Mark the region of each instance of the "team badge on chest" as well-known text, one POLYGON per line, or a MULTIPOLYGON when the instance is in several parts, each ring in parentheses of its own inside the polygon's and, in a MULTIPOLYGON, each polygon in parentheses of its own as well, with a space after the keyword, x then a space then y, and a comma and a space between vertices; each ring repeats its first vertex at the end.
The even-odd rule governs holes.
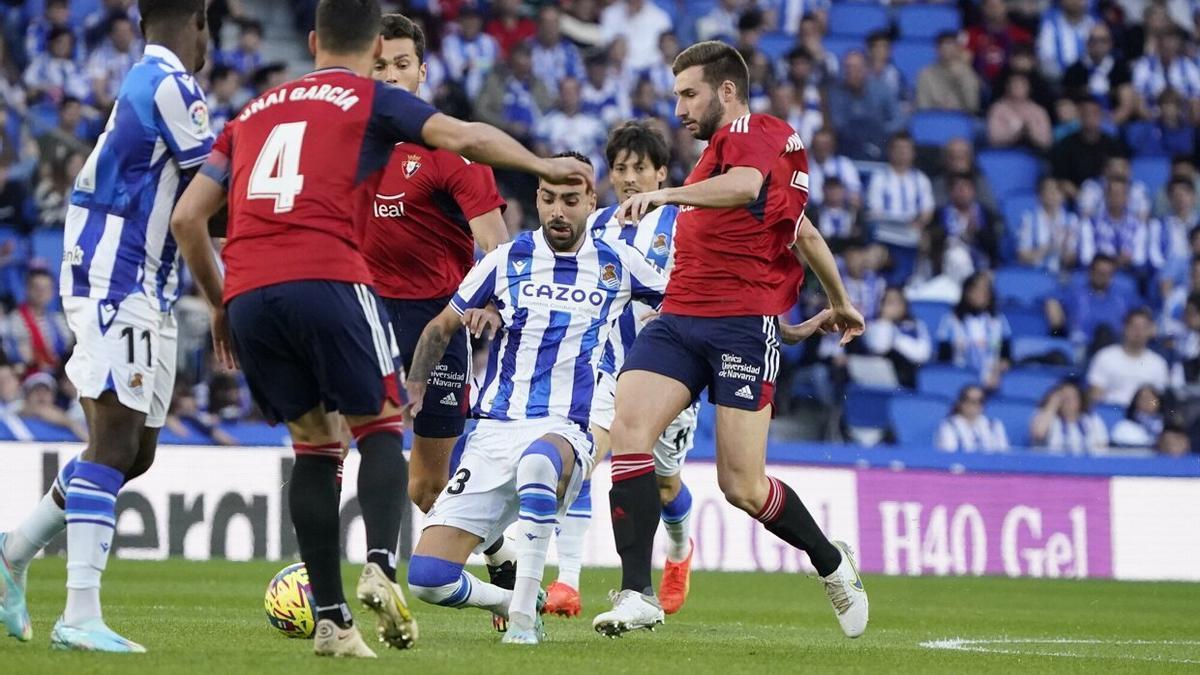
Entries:
POLYGON ((608 288, 614 288, 618 287, 620 282, 617 274, 615 265, 611 263, 604 265, 601 271, 600 278, 601 282, 608 288))
POLYGON ((421 166, 421 161, 422 159, 420 155, 415 155, 409 154, 404 164, 403 168, 406 178, 411 178, 418 171, 421 166))
POLYGON ((653 241, 651 248, 653 252, 659 255, 665 255, 668 251, 668 239, 665 233, 658 233, 653 241))

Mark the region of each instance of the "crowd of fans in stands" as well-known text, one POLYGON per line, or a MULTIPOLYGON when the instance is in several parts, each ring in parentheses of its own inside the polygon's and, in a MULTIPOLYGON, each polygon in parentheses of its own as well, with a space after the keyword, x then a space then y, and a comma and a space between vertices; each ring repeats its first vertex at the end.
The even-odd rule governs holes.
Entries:
MULTIPOLYGON (((815 0, 564 0, 537 5, 516 0, 432 0, 393 7, 423 22, 428 39, 426 96, 447 113, 496 124, 539 152, 582 151, 598 166, 602 204, 615 198, 604 169, 603 148, 610 127, 631 118, 655 120, 673 146, 668 182, 681 183, 702 149, 674 119, 671 64, 678 51, 695 39, 723 39, 739 47, 750 66, 750 108, 790 121, 810 152, 809 215, 837 252, 850 293, 871 326, 862 339, 843 349, 834 339, 813 340, 788 352, 776 402, 785 414, 816 408, 827 417, 852 404, 855 388, 890 387, 898 396, 919 395, 922 366, 940 363, 958 368, 971 379, 946 397, 947 418, 928 442, 945 451, 1005 452, 1014 437, 1065 455, 1102 454, 1112 447, 1143 447, 1174 455, 1200 450, 1200 208, 1196 125, 1200 120, 1200 8, 1187 0, 966 0, 954 6, 955 25, 917 42, 890 22, 867 31, 830 21, 842 3, 815 0), (1062 375, 1018 429, 987 413, 1009 373, 1033 367, 1062 375), (1010 148, 1030 161, 1029 192, 996 194, 996 175, 984 175, 980 154, 1010 148), (934 110, 971 121, 965 132, 931 143, 913 125, 934 110), (995 281, 1013 268, 1054 280, 1047 292, 1032 298, 995 281), (1132 169, 1139 158, 1157 158, 1167 174, 1150 183, 1132 169), (931 54, 923 68, 901 67, 898 51, 915 47, 931 54), (1101 419, 1096 406, 1120 406, 1122 420, 1101 419), (1043 339, 1047 349, 1016 349, 1023 338, 1043 339)), ((136 1, 4 3, 0 77, 0 295, 10 310, 4 323, 0 397, 5 422, 30 416, 85 433, 62 364, 72 344, 54 300, 58 261, 32 255, 27 240, 41 231, 61 230, 71 183, 101 131, 125 73, 141 56, 136 1)), ((251 97, 301 72, 302 66, 266 60, 262 26, 234 0, 212 2, 213 51, 201 76, 217 131, 251 97)), ((192 292, 179 303, 182 364, 172 429, 225 441, 218 423, 255 415, 237 375, 215 369, 208 355, 204 305, 192 292)), ((534 225, 530 177, 498 172, 511 230, 534 225)), ((859 434, 841 422, 821 430, 825 439, 877 440, 892 434, 859 434)), ((296 36, 311 28, 315 1, 294 2, 296 36)), ((795 314, 808 315, 823 303, 815 288, 806 287, 795 314)), ((882 4, 893 18, 906 2, 882 4)))

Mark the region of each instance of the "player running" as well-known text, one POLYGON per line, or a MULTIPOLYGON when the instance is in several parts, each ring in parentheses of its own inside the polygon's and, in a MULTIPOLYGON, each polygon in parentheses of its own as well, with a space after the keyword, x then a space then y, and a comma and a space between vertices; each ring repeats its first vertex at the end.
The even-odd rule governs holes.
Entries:
POLYGON ((392 338, 385 310, 371 286, 372 276, 360 251, 360 229, 368 202, 396 142, 417 141, 466 154, 474 159, 529 171, 556 182, 591 180, 584 166, 573 160, 543 160, 491 126, 464 123, 441 114, 411 93, 368 78, 381 49, 381 11, 377 0, 320 0, 316 12, 316 31, 308 36, 317 70, 261 94, 224 128, 211 157, 182 198, 171 223, 183 253, 211 307, 216 352, 228 362, 236 352, 256 401, 269 417, 287 422, 296 455, 290 486, 290 508, 300 550, 312 583, 317 621, 313 651, 318 655, 375 657, 355 628, 341 589, 336 474, 342 452, 339 413, 349 424, 362 457, 357 486, 370 553, 357 587, 357 597, 378 614, 380 639, 397 648, 410 647, 418 635, 392 568, 403 491, 402 424, 392 338), (222 252, 226 276, 223 282, 207 236, 206 221, 222 206, 229 194, 228 240, 222 252))
MULTIPOLYGON (((443 310, 474 261, 475 245, 488 253, 510 238, 501 214, 506 202, 499 195, 490 166, 470 162, 449 151, 429 148, 416 142, 397 144, 378 186, 364 233, 363 252, 395 333, 404 370, 410 370, 416 344, 426 324, 443 310)), ((470 352, 465 330, 454 334, 441 360, 433 370, 419 416, 413 421, 414 433, 408 489, 409 496, 422 512, 427 512, 448 480, 450 455, 457 438, 462 435, 469 402, 470 352)), ((420 27, 401 14, 383 16, 382 51, 374 66, 374 78, 416 94, 426 75, 424 34, 420 27)), ((514 582, 513 552, 502 535, 485 550, 491 582, 511 589, 514 582)))
POLYGON ((537 605, 550 536, 565 507, 574 501, 593 466, 593 444, 586 430, 602 347, 612 325, 632 298, 658 306, 666 280, 634 248, 593 239, 586 231, 586 218, 595 207, 595 195, 590 187, 558 186, 541 181, 536 202, 542 230, 523 234, 489 254, 469 273, 449 305, 422 333, 407 384, 418 412, 428 377, 453 334, 462 329, 462 313, 494 303, 501 315, 503 328, 492 344, 489 365, 475 413, 481 420, 468 436, 461 463, 430 512, 407 573, 411 591, 424 601, 451 607, 479 607, 508 615, 509 625, 503 643, 539 644, 545 636, 537 605), (478 580, 462 568, 473 550, 501 533, 517 520, 518 565, 514 592, 478 580))
MULTIPOLYGON (((680 476, 683 462, 693 444, 698 402, 686 408, 656 441, 652 453, 662 509, 661 517, 669 538, 661 589, 661 600, 665 613, 675 613, 682 607, 689 589, 692 548, 689 520, 692 497, 680 476)), ((658 189, 666 178, 670 147, 661 133, 645 122, 629 122, 612 132, 605 150, 612 180, 622 199, 658 189)), ((579 583, 584 541, 591 515, 590 479, 584 483, 579 498, 567 510, 557 532, 559 579, 547 588, 546 612, 571 617, 582 612, 579 583)), ((589 215, 588 229, 596 239, 631 244, 659 269, 668 271, 673 260, 675 224, 679 208, 668 203, 653 210, 638 221, 622 223, 615 219, 616 205, 589 215)), ((599 463, 610 451, 609 435, 614 413, 615 376, 647 317, 640 305, 629 304, 605 344, 592 406, 591 427, 599 463)))
MULTIPOLYGON (((815 228, 802 217, 807 198, 807 158, 800 139, 786 122, 767 115, 750 113, 747 102, 748 69, 739 52, 723 43, 711 41, 690 46, 674 60, 676 113, 694 137, 710 142, 683 186, 636 194, 621 205, 616 218, 638 221, 648 209, 664 204, 679 204, 675 262, 662 316, 646 326, 628 354, 618 384, 611 440, 613 449, 611 503, 613 530, 623 572, 621 591, 613 595, 614 608, 595 617, 594 629, 610 637, 663 622, 663 613, 651 586, 651 554, 660 507, 651 450, 669 423, 707 388, 716 409, 717 472, 720 488, 730 503, 751 515, 782 540, 806 552, 821 577, 845 635, 855 638, 865 630, 868 616, 867 597, 847 546, 828 540, 794 491, 779 480, 765 475, 765 451, 779 357, 780 328, 776 316, 794 306, 804 274, 801 257, 813 268, 832 304, 821 319, 829 329, 844 330, 843 344, 863 330, 863 319, 849 302, 830 251, 815 228)), ((782 337, 790 340, 801 337, 785 326, 782 337)))
POLYGON ((65 371, 79 392, 91 439, 83 453, 65 465, 51 489, 19 528, 0 535, 0 616, 10 636, 29 641, 32 632, 24 597, 27 567, 36 553, 65 528, 67 532, 67 603, 50 636, 55 649, 113 652, 145 652, 145 648, 109 630, 102 618, 99 591, 114 533, 116 499, 121 486, 150 468, 174 387, 177 331, 172 307, 179 296, 177 247, 168 227, 170 213, 181 186, 209 154, 213 141, 204 94, 192 74, 204 66, 208 34, 203 0, 140 0, 141 27, 147 42, 142 60, 127 73, 104 131, 76 179, 67 211, 60 285, 66 317, 77 343, 65 371))

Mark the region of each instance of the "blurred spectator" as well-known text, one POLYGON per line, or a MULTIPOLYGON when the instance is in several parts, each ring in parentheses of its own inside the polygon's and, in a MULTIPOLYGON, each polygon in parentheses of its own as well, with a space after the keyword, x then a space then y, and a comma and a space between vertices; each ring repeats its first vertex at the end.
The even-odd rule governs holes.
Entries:
POLYGON ((1114 445, 1125 447, 1154 447, 1164 430, 1164 420, 1162 410, 1162 398, 1159 391, 1153 386, 1143 385, 1138 387, 1127 407, 1125 418, 1121 420, 1113 427, 1112 438, 1114 445))
POLYGON ((732 41, 737 31, 737 23, 745 5, 745 0, 718 0, 717 4, 706 14, 696 19, 696 36, 698 40, 724 39, 726 41, 732 41))
POLYGON ((606 174, 603 168, 607 166, 604 157, 604 147, 607 137, 608 129, 599 118, 581 112, 580 83, 571 77, 560 81, 560 103, 557 109, 550 111, 539 119, 534 127, 535 149, 541 154, 546 156, 568 151, 576 151, 588 156, 596 169, 597 179, 606 174))
MULTIPOLYGON (((1175 27, 1166 8, 1166 3, 1159 0, 1149 0, 1141 5, 1140 24, 1129 27, 1121 37, 1121 50, 1129 59, 1135 59, 1148 54, 1155 54, 1164 35, 1175 27)), ((1129 16, 1133 23, 1137 23, 1138 13, 1134 10, 1129 16)))
POLYGON ((604 46, 607 42, 602 28, 600 24, 600 8, 597 0, 566 0, 560 5, 564 11, 561 23, 563 32, 568 38, 582 46, 598 48, 604 46))
POLYGON ((1087 278, 1082 283, 1074 282, 1060 291, 1059 297, 1051 297, 1046 300, 1045 307, 1047 322, 1053 335, 1068 336, 1076 344, 1089 345, 1089 354, 1116 341, 1118 322, 1129 312, 1128 300, 1113 288, 1113 280, 1117 269, 1115 261, 1107 255, 1097 255, 1089 264, 1087 278))
POLYGON ((1191 441, 1185 429, 1179 426, 1172 425, 1165 428, 1155 447, 1159 454, 1169 457, 1186 457, 1192 453, 1191 441))
POLYGON ((824 127, 814 133, 809 149, 809 203, 818 206, 824 201, 823 189, 824 181, 833 177, 838 178, 846 190, 848 203, 855 210, 861 208, 863 199, 862 194, 863 187, 858 170, 850 158, 837 154, 837 141, 832 129, 824 127))
POLYGON ((94 50, 88 59, 86 71, 91 80, 93 99, 100 108, 108 108, 116 99, 125 75, 141 58, 143 46, 138 38, 133 24, 126 13, 116 13, 108 21, 108 38, 94 50))
POLYGON ((48 37, 48 51, 36 55, 30 63, 24 74, 24 81, 29 99, 35 102, 43 97, 57 104, 67 97, 72 97, 82 100, 88 97, 91 91, 86 75, 74 57, 76 39, 72 31, 65 28, 53 28, 48 37))
POLYGON ((211 370, 202 405, 210 413, 225 421, 236 421, 243 420, 248 414, 251 406, 248 390, 240 373, 223 370, 211 370))
POLYGON ((209 110, 209 121, 214 134, 219 135, 225 124, 235 116, 246 98, 240 93, 241 81, 237 72, 225 66, 215 66, 212 70, 210 76, 211 87, 207 99, 209 110))
POLYGON ((1030 436, 1033 443, 1052 452, 1078 456, 1102 454, 1107 448, 1109 440, 1108 431, 1103 420, 1092 410, 1091 403, 1082 387, 1072 381, 1064 381, 1048 393, 1042 400, 1030 424, 1030 436))
POLYGON ((483 19, 474 7, 466 5, 459 14, 458 31, 449 33, 442 41, 442 54, 450 79, 462 84, 469 98, 473 100, 479 96, 486 78, 491 71, 501 60, 500 46, 493 37, 483 32, 483 19))
POLYGON ((51 307, 57 295, 55 280, 51 273, 44 269, 34 269, 27 272, 25 301, 8 315, 9 332, 15 346, 16 356, 31 370, 52 371, 64 362, 74 342, 74 338, 61 311, 51 307))
POLYGON ((1058 87, 1047 78, 1039 69, 1037 59, 1032 45, 1024 43, 1019 43, 1014 46, 1008 63, 1001 73, 996 85, 996 91, 1004 91, 1007 79, 1015 74, 1024 74, 1030 83, 1031 98, 1034 102, 1051 114, 1054 119, 1062 121, 1056 114, 1056 94, 1058 87))
POLYGON ((84 42, 72 20, 70 6, 68 0, 46 0, 43 16, 32 19, 25 30, 25 54, 27 59, 36 59, 47 54, 52 48, 56 33, 65 32, 72 36, 70 47, 63 58, 77 60, 82 57, 84 42))
POLYGON ((68 429, 78 440, 88 441, 87 428, 80 421, 73 419, 54 403, 58 392, 58 384, 53 375, 43 372, 36 372, 26 378, 22 385, 24 397, 20 412, 20 417, 27 420, 36 420, 68 429))
MULTIPOLYGON (((22 181, 12 179, 10 174, 11 162, 0 153, 0 226, 15 227, 20 233, 29 233, 33 228, 34 224, 27 216, 27 203, 30 198, 29 192, 22 181)), ((2 257, 7 258, 11 253, 12 243, 10 239, 2 246, 8 249, 2 257)))
MULTIPOLYGON (((1172 385, 1190 405, 1183 417, 1195 420, 1196 403, 1200 401, 1200 289, 1193 291, 1188 295, 1182 315, 1181 326, 1172 336, 1174 344, 1171 379, 1172 385)), ((1193 261, 1193 270, 1197 271, 1200 266, 1200 259, 1193 261)))
POLYGON ((1023 145, 1039 151, 1048 150, 1052 143, 1052 132, 1050 119, 1048 113, 1030 99, 1030 87, 1028 79, 1022 74, 1013 74, 1007 80, 1004 95, 990 106, 987 117, 987 134, 989 144, 996 147, 1023 145))
POLYGON ((947 31, 937 37, 937 61, 921 71, 918 78, 916 104, 917 109, 930 109, 951 110, 972 113, 980 112, 980 79, 971 66, 969 56, 962 49, 956 33, 947 31))
POLYGON ((1056 180, 1050 176, 1043 176, 1038 183, 1038 206, 1033 210, 1022 214, 1017 250, 1021 264, 1042 268, 1055 273, 1074 266, 1077 256, 1080 223, 1078 217, 1066 208, 1064 198, 1056 180))
POLYGON ((1061 77, 1068 67, 1076 62, 1083 55, 1087 37, 1092 27, 1096 23, 1094 18, 1088 14, 1088 0, 1057 0, 1058 7, 1049 9, 1043 16, 1037 39, 1037 55, 1043 73, 1049 77, 1056 80, 1061 77))
POLYGON ((1050 157, 1053 176, 1060 180, 1060 186, 1069 199, 1075 199, 1083 182, 1089 178, 1099 175, 1108 158, 1125 154, 1125 149, 1120 141, 1103 130, 1103 110, 1099 102, 1089 98, 1079 102, 1080 126, 1078 131, 1056 142, 1052 148, 1050 157))
POLYGON ((868 36, 867 41, 868 78, 879 84, 898 100, 906 101, 910 99, 908 87, 909 83, 905 82, 903 75, 892 60, 892 39, 887 31, 876 31, 868 36))
POLYGON ((1126 59, 1115 50, 1112 31, 1106 24, 1098 23, 1090 29, 1085 52, 1081 58, 1068 68, 1063 77, 1063 90, 1066 95, 1076 99, 1091 98, 1107 101, 1114 123, 1121 124, 1140 114, 1141 107, 1134 89, 1132 72, 1126 59))
POLYGON ((949 249, 962 248, 969 256, 974 270, 991 269, 999 260, 999 244, 993 216, 978 200, 972 177, 967 174, 957 174, 949 177, 949 201, 938 210, 935 227, 931 229, 931 254, 934 260, 942 260, 949 249))
POLYGON ((1130 182, 1118 176, 1105 179, 1103 208, 1097 214, 1081 218, 1079 261, 1083 264, 1089 263, 1095 255, 1102 254, 1112 257, 1121 269, 1145 263, 1144 238, 1149 226, 1144 217, 1130 208, 1130 182))
POLYGON ((932 353, 932 343, 928 328, 923 322, 912 316, 902 290, 896 287, 889 287, 884 293, 878 317, 869 324, 863 336, 862 345, 868 353, 885 357, 891 362, 900 385, 913 390, 916 385, 916 375, 919 368, 930 360, 932 353))
MULTIPOLYGON (((763 52, 755 50, 750 52, 745 56, 749 73, 748 101, 751 112, 764 112, 771 106, 771 97, 774 93, 775 83, 775 78, 770 60, 763 52)), ((794 92, 790 92, 787 103, 788 108, 794 105, 794 92)), ((794 129, 798 132, 799 128, 793 125, 794 129)), ((786 114, 783 119, 787 120, 786 114)))
POLYGON ((1004 372, 1008 370, 1011 353, 1011 329, 1006 318, 997 310, 994 290, 990 273, 976 272, 963 281, 961 298, 953 311, 945 316, 937 330, 938 359, 978 373, 981 383, 989 390, 996 389, 1004 372))
POLYGON ((1169 380, 1168 366, 1164 358, 1148 348, 1156 330, 1153 315, 1146 308, 1136 308, 1125 314, 1122 340, 1120 344, 1109 345, 1095 353, 1088 370, 1087 379, 1093 399, 1106 403, 1125 406, 1131 403, 1137 390, 1146 384, 1160 391, 1167 387, 1169 380))
POLYGON ((68 97, 62 103, 59 110, 57 127, 47 130, 37 138, 39 157, 42 161, 58 164, 64 163, 70 154, 77 152, 86 153, 90 151, 90 146, 83 141, 83 135, 79 133, 84 124, 84 106, 78 99, 68 97))
POLYGON ((263 65, 264 59, 261 51, 262 47, 263 27, 259 21, 247 18, 238 19, 239 33, 237 48, 230 50, 218 52, 215 59, 216 63, 232 69, 244 77, 248 76, 263 65))
POLYGON ((609 58, 605 53, 599 52, 588 57, 586 61, 587 80, 583 82, 581 92, 582 110, 585 114, 599 118, 606 126, 610 127, 630 118, 632 105, 629 99, 628 90, 622 87, 620 81, 612 75, 609 58))
POLYGON ((480 120, 501 128, 523 142, 528 143, 531 139, 531 131, 542 114, 553 106, 554 99, 543 83, 533 75, 530 48, 524 43, 514 46, 507 64, 499 64, 490 71, 476 103, 476 114, 480 120))
POLYGON ((1187 103, 1190 120, 1194 122, 1200 120, 1200 67, 1184 53, 1184 34, 1181 29, 1174 28, 1165 32, 1159 43, 1157 52, 1143 56, 1133 64, 1133 86, 1144 103, 1154 115, 1159 95, 1168 88, 1178 91, 1187 103))
POLYGON ((887 139, 902 128, 904 124, 897 99, 893 98, 879 83, 869 80, 865 57, 861 52, 853 51, 845 56, 843 68, 843 78, 828 90, 829 118, 833 124, 843 152, 851 158, 859 160, 877 160, 882 158, 887 139))
POLYGON ((1157 98, 1157 114, 1153 122, 1148 125, 1131 126, 1126 128, 1126 141, 1140 156, 1187 156, 1194 152, 1197 147, 1196 127, 1188 120, 1184 99, 1173 89, 1167 88, 1157 98))
POLYGON ((815 83, 819 86, 824 86, 832 83, 839 73, 839 60, 837 55, 825 48, 823 40, 826 32, 826 28, 816 15, 808 15, 801 19, 798 43, 813 59, 815 83))
POLYGON ((1190 254, 1188 238, 1190 232, 1196 223, 1194 219, 1195 194, 1193 185, 1187 180, 1172 180, 1168 188, 1170 195, 1169 200, 1172 204, 1172 212, 1165 217, 1153 219, 1149 224, 1143 241, 1139 242, 1138 256, 1147 271, 1152 271, 1161 283, 1161 273, 1167 270, 1176 261, 1188 258, 1190 254))
POLYGON ((1008 61, 1015 44, 1031 44, 1032 36, 1026 29, 1009 20, 1006 0, 984 0, 981 4, 982 20, 978 25, 968 27, 966 48, 973 57, 974 68, 986 84, 995 87, 1005 65, 1008 61))
MULTIPOLYGON (((868 321, 873 320, 878 314, 886 287, 886 281, 872 266, 872 260, 863 241, 851 240, 845 243, 842 253, 842 273, 848 296, 853 306, 860 311, 868 321)), ((831 336, 836 340, 837 335, 831 336)))
POLYGON ((20 419, 19 413, 23 404, 21 382, 13 366, 6 362, 0 361, 0 422, 12 431, 17 440, 24 441, 31 441, 35 440, 32 434, 20 419))
POLYGON ((672 32, 665 32, 659 36, 659 45, 660 61, 647 70, 644 77, 652 83, 658 96, 669 105, 672 111, 667 117, 672 119, 675 98, 673 93, 674 83, 674 75, 672 67, 675 58, 680 51, 679 40, 672 32))
POLYGON ((1130 160, 1126 156, 1118 154, 1109 157, 1104 161, 1102 171, 1098 176, 1085 180, 1081 185, 1076 199, 1079 213, 1082 218, 1094 217, 1105 211, 1109 183, 1118 182, 1128 184, 1127 207, 1128 212, 1140 218, 1148 218, 1151 211, 1150 195, 1147 186, 1142 181, 1133 179, 1130 160))
POLYGON ((74 153, 67 158, 66 162, 58 163, 43 162, 39 166, 39 179, 35 188, 34 197, 40 226, 59 229, 64 227, 69 195, 75 177, 82 168, 86 157, 80 153, 74 153))
POLYGON ((974 148, 970 141, 960 138, 955 138, 946 143, 943 149, 939 171, 932 181, 933 194, 936 203, 941 204, 949 201, 949 177, 964 174, 973 176, 977 197, 985 208, 994 213, 998 210, 995 198, 991 190, 990 184, 976 165, 974 148))
POLYGON ((287 83, 289 78, 286 64, 282 62, 271 62, 261 66, 252 73, 249 79, 254 97, 287 83))
POLYGON ((820 206, 808 208, 810 219, 816 225, 834 253, 840 253, 849 242, 862 240, 865 235, 858 211, 850 202, 845 185, 837 176, 831 176, 824 181, 825 198, 820 206))
POLYGON ((641 78, 635 87, 631 102, 631 118, 636 119, 647 119, 659 122, 673 119, 673 110, 670 104, 658 96, 656 89, 649 78, 641 78))
POLYGON ((179 381, 176 385, 169 412, 165 421, 165 427, 177 436, 186 439, 199 438, 220 446, 234 446, 239 445, 238 441, 220 427, 220 420, 217 416, 201 410, 191 388, 183 381, 179 381))
POLYGON ((916 154, 915 144, 907 132, 899 132, 888 141, 888 165, 871 174, 866 201, 870 221, 907 225, 919 231, 932 223, 935 207, 931 182, 925 174, 914 166, 916 154))
POLYGON ((582 59, 576 46, 563 36, 560 27, 561 11, 555 5, 544 5, 538 11, 537 32, 530 42, 534 73, 543 83, 551 93, 557 94, 559 82, 567 78, 581 80, 584 76, 584 69, 582 59))
POLYGON ((1006 430, 1001 420, 988 418, 984 413, 984 390, 977 385, 968 385, 961 390, 949 416, 940 425, 937 432, 935 444, 938 450, 946 452, 959 452, 972 453, 977 452, 992 453, 1007 452, 1009 448, 1006 430))
POLYGON ((103 0, 95 10, 84 18, 82 25, 85 37, 85 46, 89 49, 93 49, 111 34, 111 23, 116 16, 124 17, 133 29, 135 38, 140 41, 140 13, 135 0, 103 0))
POLYGON ((673 26, 670 16, 652 0, 616 0, 601 12, 601 24, 607 41, 611 43, 616 38, 624 38, 628 50, 626 66, 636 73, 650 69, 662 58, 659 52, 659 37, 665 32, 671 31, 673 26))
POLYGON ((4 155, 8 145, 11 141, 7 137, 7 110, 23 115, 26 110, 26 94, 21 77, 21 72, 9 53, 9 45, 2 32, 0 32, 0 103, 0 121, 6 126, 0 126, 0 156, 4 155))
POLYGON ((525 8, 520 0, 496 0, 491 7, 492 18, 487 22, 485 32, 493 38, 499 46, 502 58, 507 58, 515 46, 534 36, 537 30, 537 24, 529 17, 525 15, 525 8))

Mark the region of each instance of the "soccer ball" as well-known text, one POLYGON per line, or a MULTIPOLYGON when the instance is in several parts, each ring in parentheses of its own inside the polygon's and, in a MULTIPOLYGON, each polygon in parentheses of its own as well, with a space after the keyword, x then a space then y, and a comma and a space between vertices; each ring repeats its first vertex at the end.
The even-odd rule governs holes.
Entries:
POLYGON ((316 621, 312 591, 307 571, 303 561, 286 567, 276 574, 267 587, 264 602, 265 613, 271 625, 277 630, 288 637, 295 638, 311 638, 313 633, 316 621))

